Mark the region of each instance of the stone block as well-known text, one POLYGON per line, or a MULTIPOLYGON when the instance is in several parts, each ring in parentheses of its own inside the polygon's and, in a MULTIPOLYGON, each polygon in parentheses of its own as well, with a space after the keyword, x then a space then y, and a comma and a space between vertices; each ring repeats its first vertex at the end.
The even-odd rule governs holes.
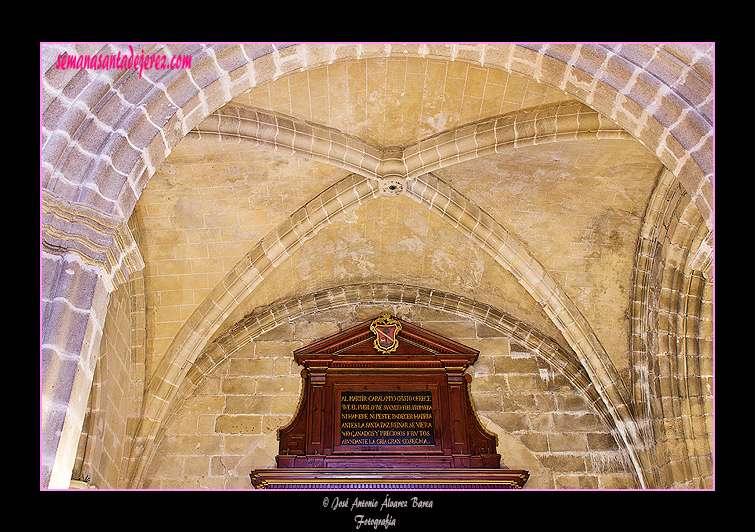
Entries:
POLYGON ((182 476, 183 472, 184 456, 168 455, 162 459, 153 477, 154 479, 179 478, 182 476))
POLYGON ((488 417, 505 431, 508 432, 516 432, 530 430, 529 421, 527 415, 523 413, 511 412, 489 412, 485 414, 488 417))
POLYGON ((548 435, 549 450, 552 452, 582 452, 587 451, 587 442, 584 434, 580 433, 552 433, 548 435))
POLYGON ((549 432, 553 430, 555 425, 554 416, 551 412, 537 412, 528 415, 528 429, 540 432, 549 432))
POLYGON ((255 376, 259 375, 268 376, 272 376, 274 372, 275 359, 271 358, 243 358, 239 359, 234 357, 230 361, 229 376, 233 377, 244 376, 255 376))
POLYGON ((265 433, 275 432, 282 427, 285 427, 291 420, 291 416, 277 415, 265 415, 262 419, 262 431, 265 433))
POLYGON ((598 479, 599 481, 599 489, 637 489, 637 487, 632 479, 632 477, 628 475, 599 475, 598 479))
POLYGON ((210 456, 193 456, 185 460, 182 474, 184 477, 201 476, 205 476, 209 474, 209 470, 210 456))
POLYGON ((618 450, 618 446, 613 436, 608 433, 587 433, 587 442, 588 446, 591 451, 609 451, 618 450))
POLYGON ((519 439, 523 445, 525 445, 531 452, 540 453, 546 452, 549 450, 548 445, 548 436, 544 433, 530 432, 519 435, 519 439))
POLYGON ((242 455, 247 453, 261 442, 266 437, 262 434, 222 434, 223 444, 224 456, 228 455, 232 456, 237 455, 242 455))
POLYGON ((599 489, 599 477, 594 475, 555 475, 555 487, 558 489, 599 489))
POLYGON ((272 396, 254 395, 234 396, 228 395, 225 400, 225 407, 223 412, 227 414, 266 414, 271 412, 272 400, 272 396))
POLYGON ((221 388, 224 393, 234 395, 247 395, 254 394, 257 386, 255 379, 250 377, 235 377, 223 380, 221 388))
POLYGON ((600 421, 593 413, 555 413, 552 415, 554 424, 564 430, 578 432, 600 431, 606 429, 600 421))
POLYGON ((293 351, 304 345, 300 342, 272 341, 266 341, 264 342, 255 342, 255 350, 254 352, 256 357, 277 357, 290 355, 292 357, 293 351))
POLYGON ((534 390, 538 389, 535 375, 528 375, 508 374, 506 378, 509 388, 512 392, 521 391, 521 392, 534 390))
POLYGON ((300 397, 292 395, 278 395, 276 396, 272 396, 271 413, 287 415, 293 415, 297 410, 299 403, 300 397))
MULTIPOLYGON (((506 383, 502 376, 480 374, 480 375, 475 374, 471 383, 471 393, 473 397, 483 394, 499 393, 506 390, 506 383)), ((481 404, 486 404, 489 399, 484 396, 480 398, 481 404)))
POLYGON ((262 334, 255 339, 255 342, 280 341, 284 341, 293 340, 294 336, 294 326, 291 324, 282 324, 262 334))
POLYGON ((222 411, 224 403, 224 397, 217 395, 195 395, 186 399, 184 406, 189 412, 196 414, 218 413, 222 411))
POLYGON ((477 338, 498 338, 503 337, 503 333, 496 329, 487 325, 481 323, 477 323, 476 326, 477 338))
POLYGON ((280 358, 274 359, 274 376, 285 376, 294 374, 299 376, 300 370, 300 366, 294 362, 293 357, 284 357, 280 358))
POLYGON ((586 471, 584 457, 567 454, 555 454, 548 453, 538 457, 543 466, 558 472, 577 472, 582 473, 586 471))
POLYGON ((295 337, 299 340, 306 341, 324 338, 339 332, 337 324, 333 323, 317 323, 301 322, 295 324, 295 337))
POLYGON ((199 456, 216 455, 221 452, 221 441, 214 435, 196 435, 194 436, 182 436, 176 439, 174 443, 174 449, 177 454, 182 454, 186 456, 199 456))
POLYGON ((557 393, 555 395, 557 403, 557 407, 559 411, 586 411, 589 407, 586 400, 582 395, 578 395, 574 393, 557 393))
POLYGON ((495 372, 501 374, 519 373, 536 374, 538 370, 538 360, 537 356, 531 354, 527 356, 499 356, 495 358, 495 372))
POLYGON ((257 388, 256 393, 266 395, 281 395, 298 394, 299 392, 302 379, 297 376, 292 376, 288 377, 261 378, 257 379, 257 388))
POLYGON ((538 405, 535 397, 529 394, 506 394, 502 396, 502 405, 503 411, 511 412, 512 411, 519 411, 532 412, 538 410, 538 405))
POLYGON ((216 433, 240 434, 256 434, 261 432, 262 416, 256 415, 221 415, 216 419, 215 430, 216 433))
POLYGON ((442 322, 424 322, 419 325, 436 333, 451 339, 462 341, 469 338, 476 338, 475 324, 471 321, 460 322, 458 321, 446 321, 442 322))

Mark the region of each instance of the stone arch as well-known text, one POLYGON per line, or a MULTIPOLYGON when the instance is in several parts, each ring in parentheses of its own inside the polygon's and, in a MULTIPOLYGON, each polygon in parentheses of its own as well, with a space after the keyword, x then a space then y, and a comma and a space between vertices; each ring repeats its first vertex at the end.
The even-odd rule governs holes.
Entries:
MULTIPOLYGON (((240 302, 254 290, 267 274, 330 222, 346 215, 361 204, 378 196, 379 192, 371 180, 352 174, 333 185, 297 211, 247 253, 210 293, 183 325, 173 340, 149 385, 142 418, 135 437, 130 467, 140 469, 144 465, 141 457, 146 447, 148 455, 154 443, 156 433, 191 365, 216 330, 240 302)), ((130 473, 128 477, 133 478, 139 473, 130 473)))
MULTIPOLYGON (((473 45, 378 44, 336 45, 202 45, 188 44, 147 46, 145 51, 192 57, 191 71, 149 71, 142 75, 135 70, 58 70, 55 65, 57 53, 128 53, 127 45, 86 45, 42 47, 41 186, 50 195, 73 206, 83 218, 76 221, 45 212, 43 267, 50 269, 43 286, 43 395, 55 414, 43 414, 43 440, 47 450, 42 469, 53 471, 58 446, 71 444, 57 432, 71 413, 71 426, 75 428, 83 401, 66 398, 89 393, 93 346, 99 343, 106 300, 114 286, 98 257, 103 246, 116 256, 107 260, 118 265, 126 254, 115 228, 125 224, 149 178, 174 147, 196 125, 235 96, 263 82, 316 65, 352 58, 414 55, 463 61, 523 74, 561 89, 608 117, 652 150, 688 191, 709 231, 713 225, 712 46, 588 45, 485 44, 473 45), (91 236, 86 228, 91 220, 103 221, 108 229, 91 236), (64 338, 59 331, 61 322, 74 325, 81 333, 64 338), (74 283, 60 273, 73 271, 74 283), (69 254, 71 242, 83 248, 69 254), (65 236, 52 244, 50 234, 65 236), (82 369, 84 377, 74 376, 82 369), (58 391, 51 391, 59 380, 58 391)), ((129 261, 126 277, 140 261, 129 261)))
POLYGON ((639 426, 648 441, 655 441, 658 451, 649 457, 653 465, 651 474, 663 485, 674 485, 677 467, 671 467, 666 447, 671 440, 683 441, 684 454, 673 457, 695 482, 695 487, 704 487, 704 478, 712 475, 712 413, 710 381, 712 374, 711 286, 712 274, 712 249, 711 235, 690 197, 668 171, 660 176, 650 201, 638 242, 635 263, 631 341, 633 398, 639 426))
POLYGON ((214 370, 237 351, 258 337, 284 324, 319 313, 355 304, 392 305, 414 305, 450 313, 477 321, 508 336, 545 360, 587 398, 603 422, 610 430, 623 452, 628 454, 632 452, 622 445, 614 422, 585 370, 572 354, 536 329, 491 306, 449 293, 420 287, 382 283, 371 283, 336 287, 293 298, 258 309, 232 326, 205 347, 195 360, 187 365, 186 377, 177 388, 167 412, 154 433, 152 444, 129 479, 131 488, 139 487, 164 433, 183 403, 214 370))
POLYGON ((328 127, 267 111, 236 104, 228 104, 205 119, 187 135, 192 138, 250 143, 258 147, 275 150, 342 168, 379 182, 384 193, 393 193, 384 185, 397 180, 402 191, 406 182, 429 172, 471 159, 495 153, 502 149, 586 138, 609 139, 633 138, 614 123, 580 102, 568 101, 493 117, 451 129, 405 147, 385 149, 328 127))
POLYGON ((550 274, 524 246, 497 222, 469 200, 431 174, 427 174, 414 182, 407 193, 413 200, 430 208, 476 243, 499 264, 514 275, 521 285, 540 305, 565 338, 599 395, 613 421, 615 427, 626 448, 630 450, 630 457, 642 484, 643 455, 634 453, 636 449, 644 449, 643 436, 637 426, 633 413, 629 406, 629 396, 624 384, 588 322, 568 296, 550 274))
MULTIPOLYGON (((148 46, 144 52, 191 56, 191 69, 139 72, 135 70, 79 71, 57 70, 52 59, 43 81, 42 116, 43 147, 42 168, 42 185, 57 196, 88 205, 101 212, 127 219, 148 180, 173 147, 201 120, 231 98, 261 81, 247 64, 274 51, 272 46, 237 46, 219 47, 186 44, 148 46), (240 70, 247 74, 231 91, 228 73, 240 70)), ((95 45, 74 46, 70 54, 129 54, 128 46, 107 45, 101 49, 95 45)))
POLYGON ((121 71, 113 75, 83 71, 73 76, 57 70, 51 57, 43 85, 42 131, 43 135, 43 184, 53 193, 127 219, 148 179, 181 138, 217 109, 245 90, 286 74, 336 60, 408 54, 458 60, 524 74, 566 92, 617 123, 655 153, 689 191, 710 228, 712 224, 712 81, 708 56, 694 49, 639 45, 523 45, 509 44, 453 45, 304 45, 277 47, 270 45, 179 45, 162 47, 172 55, 185 54, 192 57, 191 71, 121 71), (692 88, 700 95, 691 101, 692 88))
MULTIPOLYGON (((150 384, 142 421, 138 431, 131 465, 138 468, 145 446, 152 448, 158 431, 190 369, 211 337, 236 306, 248 296, 267 274, 300 247, 323 227, 381 194, 369 178, 352 174, 325 191, 293 215, 252 249, 216 287, 185 323, 174 339, 150 384)), ((633 450, 640 445, 640 435, 628 406, 628 394, 619 376, 587 321, 553 278, 528 250, 491 217, 472 202, 430 173, 413 180, 405 192, 410 198, 447 221, 477 244, 503 267, 512 273, 533 298, 542 305, 547 314, 565 337, 606 409, 608 415, 632 458, 639 476, 642 468, 633 450)))

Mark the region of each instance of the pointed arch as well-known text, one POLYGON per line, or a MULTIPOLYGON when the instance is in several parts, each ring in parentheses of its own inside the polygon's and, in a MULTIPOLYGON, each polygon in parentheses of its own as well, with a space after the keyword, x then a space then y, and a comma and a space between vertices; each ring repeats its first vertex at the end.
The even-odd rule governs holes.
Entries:
POLYGON ((257 108, 231 103, 213 113, 187 134, 189 138, 248 143, 261 148, 271 149, 295 156, 314 160, 350 171, 379 182, 398 179, 403 183, 432 171, 509 148, 580 139, 632 139, 630 135, 613 122, 580 102, 567 101, 492 117, 451 129, 405 147, 384 149, 329 127, 257 108))
POLYGON ((328 188, 301 208, 253 247, 215 287, 183 325, 168 348, 149 385, 141 420, 133 443, 128 476, 132 483, 142 475, 145 464, 142 455, 150 456, 158 430, 187 375, 188 370, 216 330, 230 314, 259 284, 268 274, 328 224, 344 216, 364 203, 378 197, 379 191, 369 179, 354 174, 350 175, 328 188))
MULTIPOLYGON (((156 451, 164 433, 183 403, 214 370, 237 351, 260 336, 283 324, 342 307, 358 304, 416 305, 420 307, 447 312, 479 322, 510 337, 541 357, 561 374, 589 400, 624 452, 628 453, 616 431, 615 424, 589 377, 574 355, 538 330, 508 314, 489 305, 450 293, 421 287, 389 283, 368 283, 335 287, 292 298, 257 309, 232 326, 205 347, 194 362, 189 365, 184 382, 179 387, 164 418, 156 431, 152 453, 156 451)), ((143 466, 136 473, 140 476, 130 479, 132 488, 140 487, 144 480, 143 476, 154 454, 142 456, 143 466)))
POLYGON ((513 274, 523 288, 538 302, 569 344, 600 396, 630 457, 641 484, 646 485, 642 474, 645 457, 636 451, 645 447, 643 435, 638 428, 629 404, 629 394, 621 378, 587 320, 549 272, 527 249, 525 245, 508 232, 496 221, 471 201, 431 174, 425 174, 413 182, 407 193, 414 201, 424 205, 450 223, 476 243, 499 264, 513 274))
MULTIPOLYGON (((150 384, 142 420, 137 433, 131 464, 135 470, 129 475, 134 483, 141 478, 146 463, 150 460, 158 434, 192 367, 216 330, 231 313, 269 273, 325 226, 380 195, 379 189, 368 178, 351 174, 322 193, 270 233, 239 262, 212 291, 184 324, 166 352, 150 384)), ((475 204, 432 174, 425 174, 412 181, 404 194, 448 222, 478 245, 500 265, 512 273, 529 294, 540 304, 567 341, 605 408, 606 413, 628 453, 637 474, 641 479, 643 467, 634 449, 642 448, 641 436, 628 405, 629 396, 620 377, 587 321, 551 275, 513 235, 475 204)), ((222 357, 225 349, 215 353, 222 357)), ((228 339, 231 350, 235 344, 228 339)))
POLYGON ((648 470, 658 484, 672 486, 676 480, 665 449, 671 440, 681 450, 678 467, 690 469, 695 488, 705 487, 706 478, 712 476, 712 392, 709 379, 712 375, 711 301, 709 292, 712 288, 712 236, 690 198, 671 173, 663 169, 651 196, 635 252, 630 340, 630 351, 632 358, 632 398, 639 426, 647 441, 654 441, 659 451, 650 456, 654 466, 648 470))
MULTIPOLYGON (((270 44, 216 45, 180 44, 145 46, 145 51, 191 56, 192 70, 137 72, 133 70, 56 70, 56 53, 127 53, 127 45, 79 45, 42 47, 43 73, 41 85, 41 186, 52 197, 86 209, 95 219, 104 214, 115 228, 126 222, 149 179, 179 141, 200 122, 240 93, 281 76, 333 61, 366 57, 411 56, 463 61, 522 74, 558 88, 612 120, 654 152, 689 194, 709 230, 713 229, 713 46, 684 45, 602 44, 501 44, 416 44, 307 44, 276 46, 270 44)), ((56 315, 56 319, 43 321, 45 382, 60 382, 60 388, 71 390, 78 366, 85 367, 102 330, 101 310, 114 286, 99 280, 99 269, 87 255, 76 270, 76 283, 59 283, 61 272, 71 270, 71 255, 65 245, 45 254, 43 290, 46 316, 56 315), (95 339, 93 346, 80 335, 57 331, 58 324, 71 322, 95 339), (81 306, 70 307, 71 301, 85 299, 81 306)), ((55 405, 55 416, 43 414, 45 487, 63 446, 59 431, 64 419, 74 419, 82 412, 73 399, 59 400, 45 387, 44 401, 55 405)), ((59 234, 80 235, 74 223, 55 227, 59 234)), ((92 378, 78 387, 86 394, 92 378)), ((119 244, 111 237, 111 248, 119 244)))
POLYGON ((143 71, 81 71, 74 76, 68 70, 56 70, 54 57, 50 58, 43 85, 42 130, 43 138, 42 161, 43 186, 56 195, 128 219, 145 184, 177 143, 203 120, 242 92, 284 75, 334 61, 398 55, 459 60, 521 74, 560 89, 603 115, 646 145, 682 183, 695 202, 708 227, 712 228, 713 127, 712 122, 712 82, 708 55, 680 48, 638 44, 622 45, 578 44, 548 45, 526 44, 432 45, 206 45, 186 44, 182 45, 156 45, 149 51, 192 56, 191 70, 143 71), (688 85, 702 94, 690 101, 688 85))

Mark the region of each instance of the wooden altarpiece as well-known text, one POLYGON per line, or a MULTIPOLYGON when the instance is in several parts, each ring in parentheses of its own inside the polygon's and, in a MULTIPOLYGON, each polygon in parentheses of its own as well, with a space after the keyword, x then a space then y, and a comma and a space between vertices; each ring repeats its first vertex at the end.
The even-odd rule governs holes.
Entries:
POLYGON ((478 351, 384 313, 377 318, 294 351, 295 362, 304 367, 302 373, 305 383, 297 414, 289 425, 279 430, 279 453, 276 457, 277 469, 257 469, 250 474, 254 487, 280 489, 373 489, 396 488, 434 489, 494 489, 521 488, 530 474, 526 471, 501 468, 500 454, 496 454, 496 437, 481 426, 474 412, 468 389, 472 377, 465 371, 478 359, 478 351))

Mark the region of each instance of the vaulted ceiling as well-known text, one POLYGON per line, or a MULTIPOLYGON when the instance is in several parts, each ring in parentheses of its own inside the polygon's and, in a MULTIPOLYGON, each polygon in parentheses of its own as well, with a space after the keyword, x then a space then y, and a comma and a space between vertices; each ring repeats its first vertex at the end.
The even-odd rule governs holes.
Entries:
MULTIPOLYGON (((586 317, 619 372, 626 372, 628 363, 628 317, 633 261, 639 228, 662 165, 641 143, 626 134, 607 138, 568 138, 519 147, 503 146, 493 153, 446 165, 432 174, 491 216, 541 264, 586 317)), ((347 169, 315 161, 309 157, 242 140, 186 137, 156 171, 136 206, 135 215, 145 267, 151 367, 160 359, 183 323, 209 293, 258 242, 318 195, 351 174, 347 169)), ((574 103, 565 93, 524 76, 462 62, 416 58, 378 58, 338 62, 281 77, 234 98, 226 107, 256 109, 337 130, 378 149, 409 146, 473 122, 574 103)), ((438 289, 492 305, 531 324, 569 349, 568 343, 543 309, 511 273, 467 235, 406 195, 379 197, 336 219, 278 265, 217 329, 215 337, 253 310, 284 298, 340 284, 388 282, 438 289)))
MULTIPOLYGON (((633 416, 647 420, 647 378, 658 378, 661 397, 666 373, 657 360, 636 360, 669 337, 683 342, 666 314, 701 323, 698 340, 709 343, 708 322, 679 302, 690 295, 706 301, 692 286, 700 276, 711 275, 713 212, 712 187, 712 47, 708 45, 251 45, 184 45, 147 47, 195 58, 190 70, 148 73, 47 70, 43 85, 43 161, 44 245, 59 274, 70 250, 100 274, 91 313, 81 313, 85 322, 98 314, 109 293, 143 262, 146 327, 145 401, 131 459, 136 465, 147 441, 151 441, 201 351, 268 306, 337 286, 383 283, 449 294, 474 315, 475 304, 504 314, 551 340, 583 367, 627 446, 640 441, 633 416), (135 241, 120 227, 126 217, 135 241)), ((42 299, 53 309, 76 291, 51 274, 42 299)), ((52 326, 43 333, 49 351, 72 341, 52 326)), ((79 53, 96 53, 100 45, 80 46, 79 53)), ((69 374, 51 370, 50 383, 69 374)))

